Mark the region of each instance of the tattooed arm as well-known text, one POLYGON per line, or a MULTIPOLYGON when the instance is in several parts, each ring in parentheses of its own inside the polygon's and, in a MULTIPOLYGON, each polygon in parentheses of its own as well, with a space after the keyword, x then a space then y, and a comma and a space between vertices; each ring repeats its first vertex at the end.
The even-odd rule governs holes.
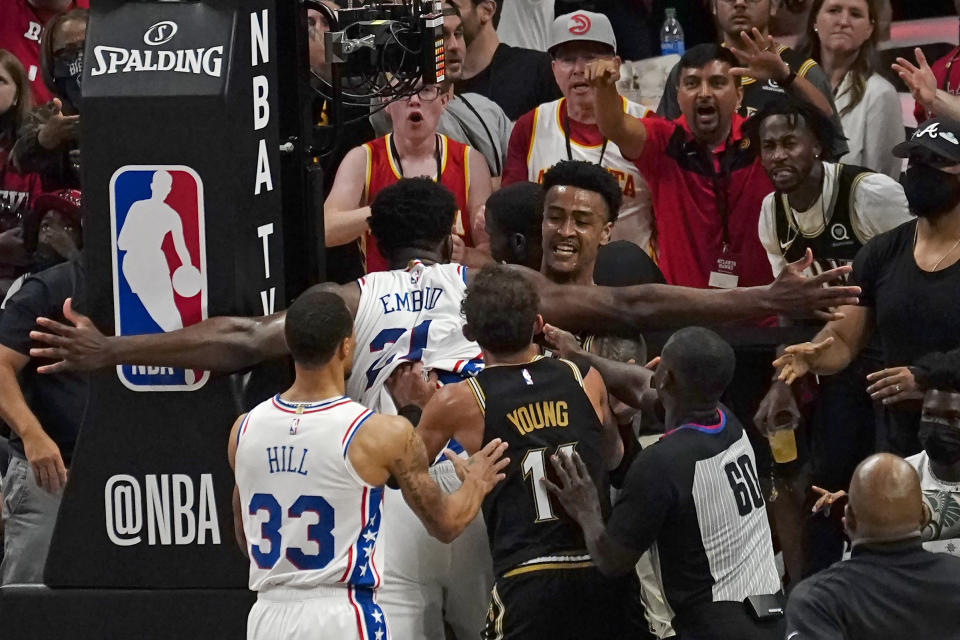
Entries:
POLYGON ((501 472, 510 461, 502 457, 507 445, 496 439, 467 460, 448 452, 447 457, 452 461, 462 482, 461 488, 448 495, 431 479, 428 470, 428 460, 425 446, 408 421, 402 417, 376 415, 367 420, 354 437, 348 450, 350 462, 362 479, 373 485, 383 485, 391 475, 396 479, 406 501, 432 536, 446 543, 455 539, 476 515, 485 496, 504 476, 501 472))

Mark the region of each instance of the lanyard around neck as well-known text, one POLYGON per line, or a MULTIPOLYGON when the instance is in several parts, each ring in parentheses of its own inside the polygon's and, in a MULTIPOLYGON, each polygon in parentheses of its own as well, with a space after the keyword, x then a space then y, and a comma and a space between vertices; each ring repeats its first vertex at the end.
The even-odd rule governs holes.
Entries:
MULTIPOLYGON (((440 138, 439 135, 435 135, 435 148, 436 170, 436 176, 435 181, 439 183, 441 179, 442 169, 440 138)), ((401 159, 395 143, 394 136, 390 135, 390 151, 399 171, 401 177, 405 177, 405 175, 401 159)))
MULTIPOLYGON (((569 116, 566 103, 564 104, 563 125, 565 139, 566 149, 568 160, 573 160, 572 153, 569 116)), ((597 163, 601 167, 608 143, 608 139, 604 135, 601 149, 600 157, 597 163)))

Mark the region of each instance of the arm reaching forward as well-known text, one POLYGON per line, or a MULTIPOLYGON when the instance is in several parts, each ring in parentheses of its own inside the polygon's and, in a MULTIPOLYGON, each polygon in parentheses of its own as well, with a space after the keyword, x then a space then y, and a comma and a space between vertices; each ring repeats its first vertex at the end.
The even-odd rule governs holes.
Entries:
POLYGON ((498 439, 492 441, 466 461, 447 450, 446 455, 456 468, 463 485, 456 491, 448 495, 429 476, 427 452, 423 442, 406 419, 396 416, 376 415, 367 421, 354 438, 348 451, 350 460, 360 477, 371 484, 383 485, 390 476, 396 479, 406 501, 432 536, 446 543, 455 539, 477 514, 486 495, 505 476, 501 472, 509 463, 509 458, 502 457, 507 445, 498 439))
POLYGON ((620 77, 618 60, 608 59, 600 59, 588 64, 586 68, 586 78, 595 91, 595 109, 598 127, 603 135, 618 146, 624 158, 635 159, 641 157, 646 141, 646 127, 641 120, 624 112, 622 100, 616 89, 616 83, 620 77))
MULTIPOLYGON (((225 316, 212 318, 179 330, 167 333, 107 337, 103 335, 88 317, 73 310, 68 298, 64 305, 64 316, 72 325, 60 323, 48 318, 37 318, 37 324, 44 330, 31 332, 30 338, 46 346, 30 349, 30 356, 38 358, 53 359, 55 363, 37 368, 40 374, 71 370, 89 371, 120 364, 165 366, 228 373, 255 366, 263 361, 288 355, 289 351, 284 338, 285 311, 266 316, 254 317, 225 316)), ((343 285, 320 284, 316 285, 342 296, 352 316, 356 315, 360 293, 356 282, 343 285)))

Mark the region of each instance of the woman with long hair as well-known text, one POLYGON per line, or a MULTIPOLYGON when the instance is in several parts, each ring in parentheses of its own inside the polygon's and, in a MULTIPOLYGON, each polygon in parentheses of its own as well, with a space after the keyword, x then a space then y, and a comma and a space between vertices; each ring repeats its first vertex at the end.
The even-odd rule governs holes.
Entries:
POLYGON ((64 188, 79 188, 79 146, 80 79, 82 75, 84 45, 89 13, 87 9, 73 9, 53 16, 45 27, 42 36, 40 63, 43 82, 55 97, 48 103, 33 109, 20 131, 18 140, 12 153, 14 163, 21 171, 33 171, 41 174, 45 191, 51 191, 64 188))
POLYGON ((892 85, 878 74, 875 57, 878 34, 878 0, 813 0, 806 36, 809 56, 820 63, 834 88, 835 100, 850 151, 840 159, 842 163, 866 167, 898 179, 902 168, 902 160, 892 157, 891 148, 906 138, 898 94, 892 85))
POLYGON ((17 138, 17 132, 26 119, 32 107, 32 96, 28 78, 22 65, 14 55, 5 49, 0 49, 0 292, 4 291, 21 266, 25 265, 26 255, 23 245, 23 237, 20 221, 28 206, 30 199, 41 192, 40 178, 35 174, 24 174, 16 171, 9 161, 9 154, 17 138))

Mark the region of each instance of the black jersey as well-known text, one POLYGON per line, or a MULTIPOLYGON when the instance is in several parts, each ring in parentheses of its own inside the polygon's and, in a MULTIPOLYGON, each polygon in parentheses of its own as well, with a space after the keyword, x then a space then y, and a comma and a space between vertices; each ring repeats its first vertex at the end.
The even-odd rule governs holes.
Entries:
POLYGON ((840 164, 834 185, 834 191, 831 198, 824 197, 824 222, 822 230, 817 235, 809 236, 801 233, 785 193, 777 191, 774 196, 776 231, 782 254, 787 262, 794 262, 802 258, 808 248, 812 249, 816 264, 816 271, 821 272, 852 262, 861 248, 866 244, 866 239, 860 237, 852 220, 854 215, 869 215, 869 212, 855 211, 854 200, 856 188, 862 179, 876 172, 857 166, 840 164))
POLYGON ((483 501, 483 510, 496 575, 503 575, 509 570, 525 572, 559 563, 590 563, 580 527, 562 509, 540 481, 546 475, 555 480, 549 457, 559 451, 578 452, 601 491, 601 496, 606 495, 607 484, 605 466, 601 451, 602 425, 583 387, 583 374, 576 365, 567 360, 539 357, 527 364, 488 366, 478 376, 467 380, 484 414, 485 424, 484 445, 495 437, 507 442, 510 461, 505 477, 483 501))

